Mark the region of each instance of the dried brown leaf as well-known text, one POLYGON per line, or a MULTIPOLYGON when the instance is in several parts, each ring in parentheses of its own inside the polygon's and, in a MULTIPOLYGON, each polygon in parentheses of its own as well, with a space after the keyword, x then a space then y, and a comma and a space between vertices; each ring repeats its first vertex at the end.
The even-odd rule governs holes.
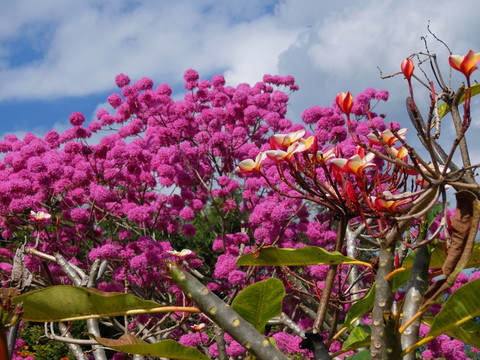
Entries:
POLYGON ((422 308, 429 307, 441 295, 453 285, 457 276, 463 269, 469 260, 472 252, 475 238, 478 228, 480 216, 480 205, 476 196, 471 191, 463 190, 456 193, 457 207, 452 222, 451 244, 450 244, 445 262, 442 268, 444 274, 444 278, 437 281, 429 287, 425 294, 422 308))
POLYGON ((143 341, 128 333, 123 335, 119 338, 117 339, 112 339, 100 337, 95 337, 96 340, 103 345, 107 346, 108 347, 113 347, 125 345, 133 345, 141 343, 143 343, 143 341))

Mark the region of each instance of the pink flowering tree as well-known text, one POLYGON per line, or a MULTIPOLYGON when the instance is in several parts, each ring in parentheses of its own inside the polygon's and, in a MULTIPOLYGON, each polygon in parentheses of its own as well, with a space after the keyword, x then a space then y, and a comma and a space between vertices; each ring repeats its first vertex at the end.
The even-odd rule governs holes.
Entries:
POLYGON ((0 269, 2 285, 10 290, 2 294, 3 326, 8 328, 5 338, 0 338, 0 351, 14 359, 27 357, 17 336, 20 314, 25 321, 44 322, 47 338, 66 343, 76 359, 126 359, 130 355, 190 359, 237 359, 249 353, 259 359, 324 358, 353 356, 378 359, 415 358, 415 351, 425 357, 466 358, 465 351, 477 351, 479 326, 473 319, 480 314, 478 272, 461 272, 479 265, 480 247, 474 242, 479 220, 478 197, 480 193, 469 158, 465 135, 471 123, 470 99, 479 89, 469 82, 480 56, 472 51, 464 57, 450 56, 451 67, 464 73, 468 82, 454 91, 435 70, 439 90, 427 83, 431 104, 426 122, 415 104, 411 79, 417 79, 411 58, 400 66, 410 88, 407 111, 424 148, 421 153, 408 144, 405 129, 373 111, 389 98, 387 92, 370 89, 356 96, 340 93, 333 106, 308 108, 301 116, 305 125, 293 124, 286 116, 289 93, 298 89, 292 77, 268 76, 253 86, 241 84, 235 88, 226 86, 222 75, 203 81, 193 69, 185 72, 185 98, 173 101, 171 88, 164 84, 154 88, 152 80, 144 78, 132 84, 123 73, 115 79, 122 93, 109 95, 108 102, 115 111, 99 110, 96 121, 86 124, 83 114, 73 113, 70 118, 72 127, 62 134, 50 130, 41 138, 29 133, 21 140, 10 134, 0 144, 4 157, 0 164, 0 225, 3 241, 0 269), (441 121, 448 113, 458 131, 450 149, 444 150, 437 141, 441 134, 441 121), (456 190, 457 208, 448 210, 446 188, 456 190), (74 332, 70 322, 83 322, 88 336, 74 332), (452 162, 455 153, 460 152, 462 165, 452 162))

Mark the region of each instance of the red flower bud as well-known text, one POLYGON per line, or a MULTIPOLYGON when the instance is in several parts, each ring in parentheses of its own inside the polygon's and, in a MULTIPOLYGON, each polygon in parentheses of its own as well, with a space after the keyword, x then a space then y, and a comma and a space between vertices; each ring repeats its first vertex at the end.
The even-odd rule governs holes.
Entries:
POLYGON ((346 93, 342 92, 337 95, 336 99, 336 103, 339 107, 347 116, 350 114, 353 104, 353 95, 349 92, 346 93))
POLYGON ((414 65, 412 60, 410 59, 406 59, 402 62, 401 67, 402 72, 407 80, 410 80, 412 76, 414 68, 414 65))

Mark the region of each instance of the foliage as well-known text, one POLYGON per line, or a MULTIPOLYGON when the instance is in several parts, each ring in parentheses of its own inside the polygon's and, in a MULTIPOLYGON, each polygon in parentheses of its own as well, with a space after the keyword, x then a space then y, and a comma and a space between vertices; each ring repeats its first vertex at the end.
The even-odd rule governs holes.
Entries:
POLYGON ((250 285, 241 292, 234 300, 232 304, 232 309, 237 312, 240 316, 252 325, 261 333, 263 333, 267 322, 273 318, 280 315, 282 311, 282 302, 285 295, 285 288, 280 280, 273 278, 266 279, 267 280, 250 285))
POLYGON ((440 84, 427 86, 432 105, 425 122, 413 100, 414 60, 406 59, 400 66, 411 90, 406 109, 425 149, 425 156, 408 144, 406 130, 373 109, 388 99, 388 92, 369 89, 360 94, 340 93, 332 107, 313 107, 302 112, 303 126, 285 118, 290 93, 299 89, 292 77, 266 75, 261 83, 227 86, 222 75, 201 81, 196 70, 184 72, 186 95, 177 101, 166 83, 155 88, 152 80, 144 78, 131 84, 127 75, 119 74, 115 80, 120 90, 107 98, 114 111, 98 110, 97 119, 86 125, 83 114, 71 113, 71 128, 60 134, 51 129, 42 138, 30 133, 21 139, 9 134, 0 143, 0 223, 4 247, 0 249, 2 286, 21 292, 11 303, 2 302, 3 326, 14 326, 22 303, 24 320, 59 322, 54 335, 47 325, 46 335, 68 342, 72 356, 83 360, 86 346, 96 360, 124 358, 120 352, 184 359, 244 357, 247 351, 258 359, 321 358, 335 356, 382 359, 422 356, 465 359, 465 350, 476 352, 474 316, 478 315, 479 271, 466 276, 462 269, 478 266, 478 244, 474 244, 480 216, 478 198, 480 194, 464 139, 471 122, 470 98, 478 93, 469 81, 480 55, 472 53, 450 57, 451 66, 466 75, 467 85, 456 91, 442 81, 431 55, 419 54, 421 64, 429 62, 440 84), (448 153, 436 142, 441 134, 439 109, 443 117, 448 112, 458 132, 448 153), (457 209, 448 209, 446 190, 450 186, 457 192, 457 209), (68 321, 81 322, 89 336, 71 330, 68 321), (462 156, 461 167, 451 161, 458 149, 462 156), (106 352, 100 343, 120 353, 106 352), (370 352, 359 351, 370 344, 370 352), (313 328, 315 336, 306 335, 313 328))
MULTIPOLYGON (((65 358, 74 359, 73 354, 70 353, 66 344, 59 342, 55 342, 50 340, 44 336, 44 325, 42 324, 28 322, 24 324, 23 328, 19 333, 19 337, 24 340, 25 344, 22 350, 25 355, 30 354, 34 354, 36 360, 47 360, 65 358)), ((84 324, 78 323, 73 324, 75 328, 71 330, 73 334, 78 336, 81 332, 86 330, 84 324), (80 326, 80 330, 76 328, 80 326)))

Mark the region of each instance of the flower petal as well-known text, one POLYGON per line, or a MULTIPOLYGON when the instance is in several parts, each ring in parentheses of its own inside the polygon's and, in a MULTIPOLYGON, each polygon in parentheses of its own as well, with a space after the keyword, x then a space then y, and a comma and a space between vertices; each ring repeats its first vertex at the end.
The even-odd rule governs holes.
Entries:
POLYGON ((410 80, 411 78, 413 73, 414 67, 413 61, 410 59, 404 59, 406 60, 402 61, 401 68, 402 72, 407 80, 410 80))
POLYGON ((457 70, 460 71, 460 66, 464 58, 463 56, 457 55, 452 55, 450 56, 449 57, 449 62, 451 66, 452 67, 457 70))
POLYGON ((270 150, 265 152, 266 156, 270 159, 278 163, 286 159, 287 155, 287 152, 280 150, 276 149, 278 150, 270 150))
POLYGON ((255 162, 251 159, 247 159, 242 161, 237 165, 236 172, 247 173, 251 172, 255 166, 255 162))
POLYGON ((342 111, 343 112, 348 116, 350 113, 353 106, 353 95, 349 92, 346 93, 342 92, 337 95, 336 99, 336 103, 342 111))

